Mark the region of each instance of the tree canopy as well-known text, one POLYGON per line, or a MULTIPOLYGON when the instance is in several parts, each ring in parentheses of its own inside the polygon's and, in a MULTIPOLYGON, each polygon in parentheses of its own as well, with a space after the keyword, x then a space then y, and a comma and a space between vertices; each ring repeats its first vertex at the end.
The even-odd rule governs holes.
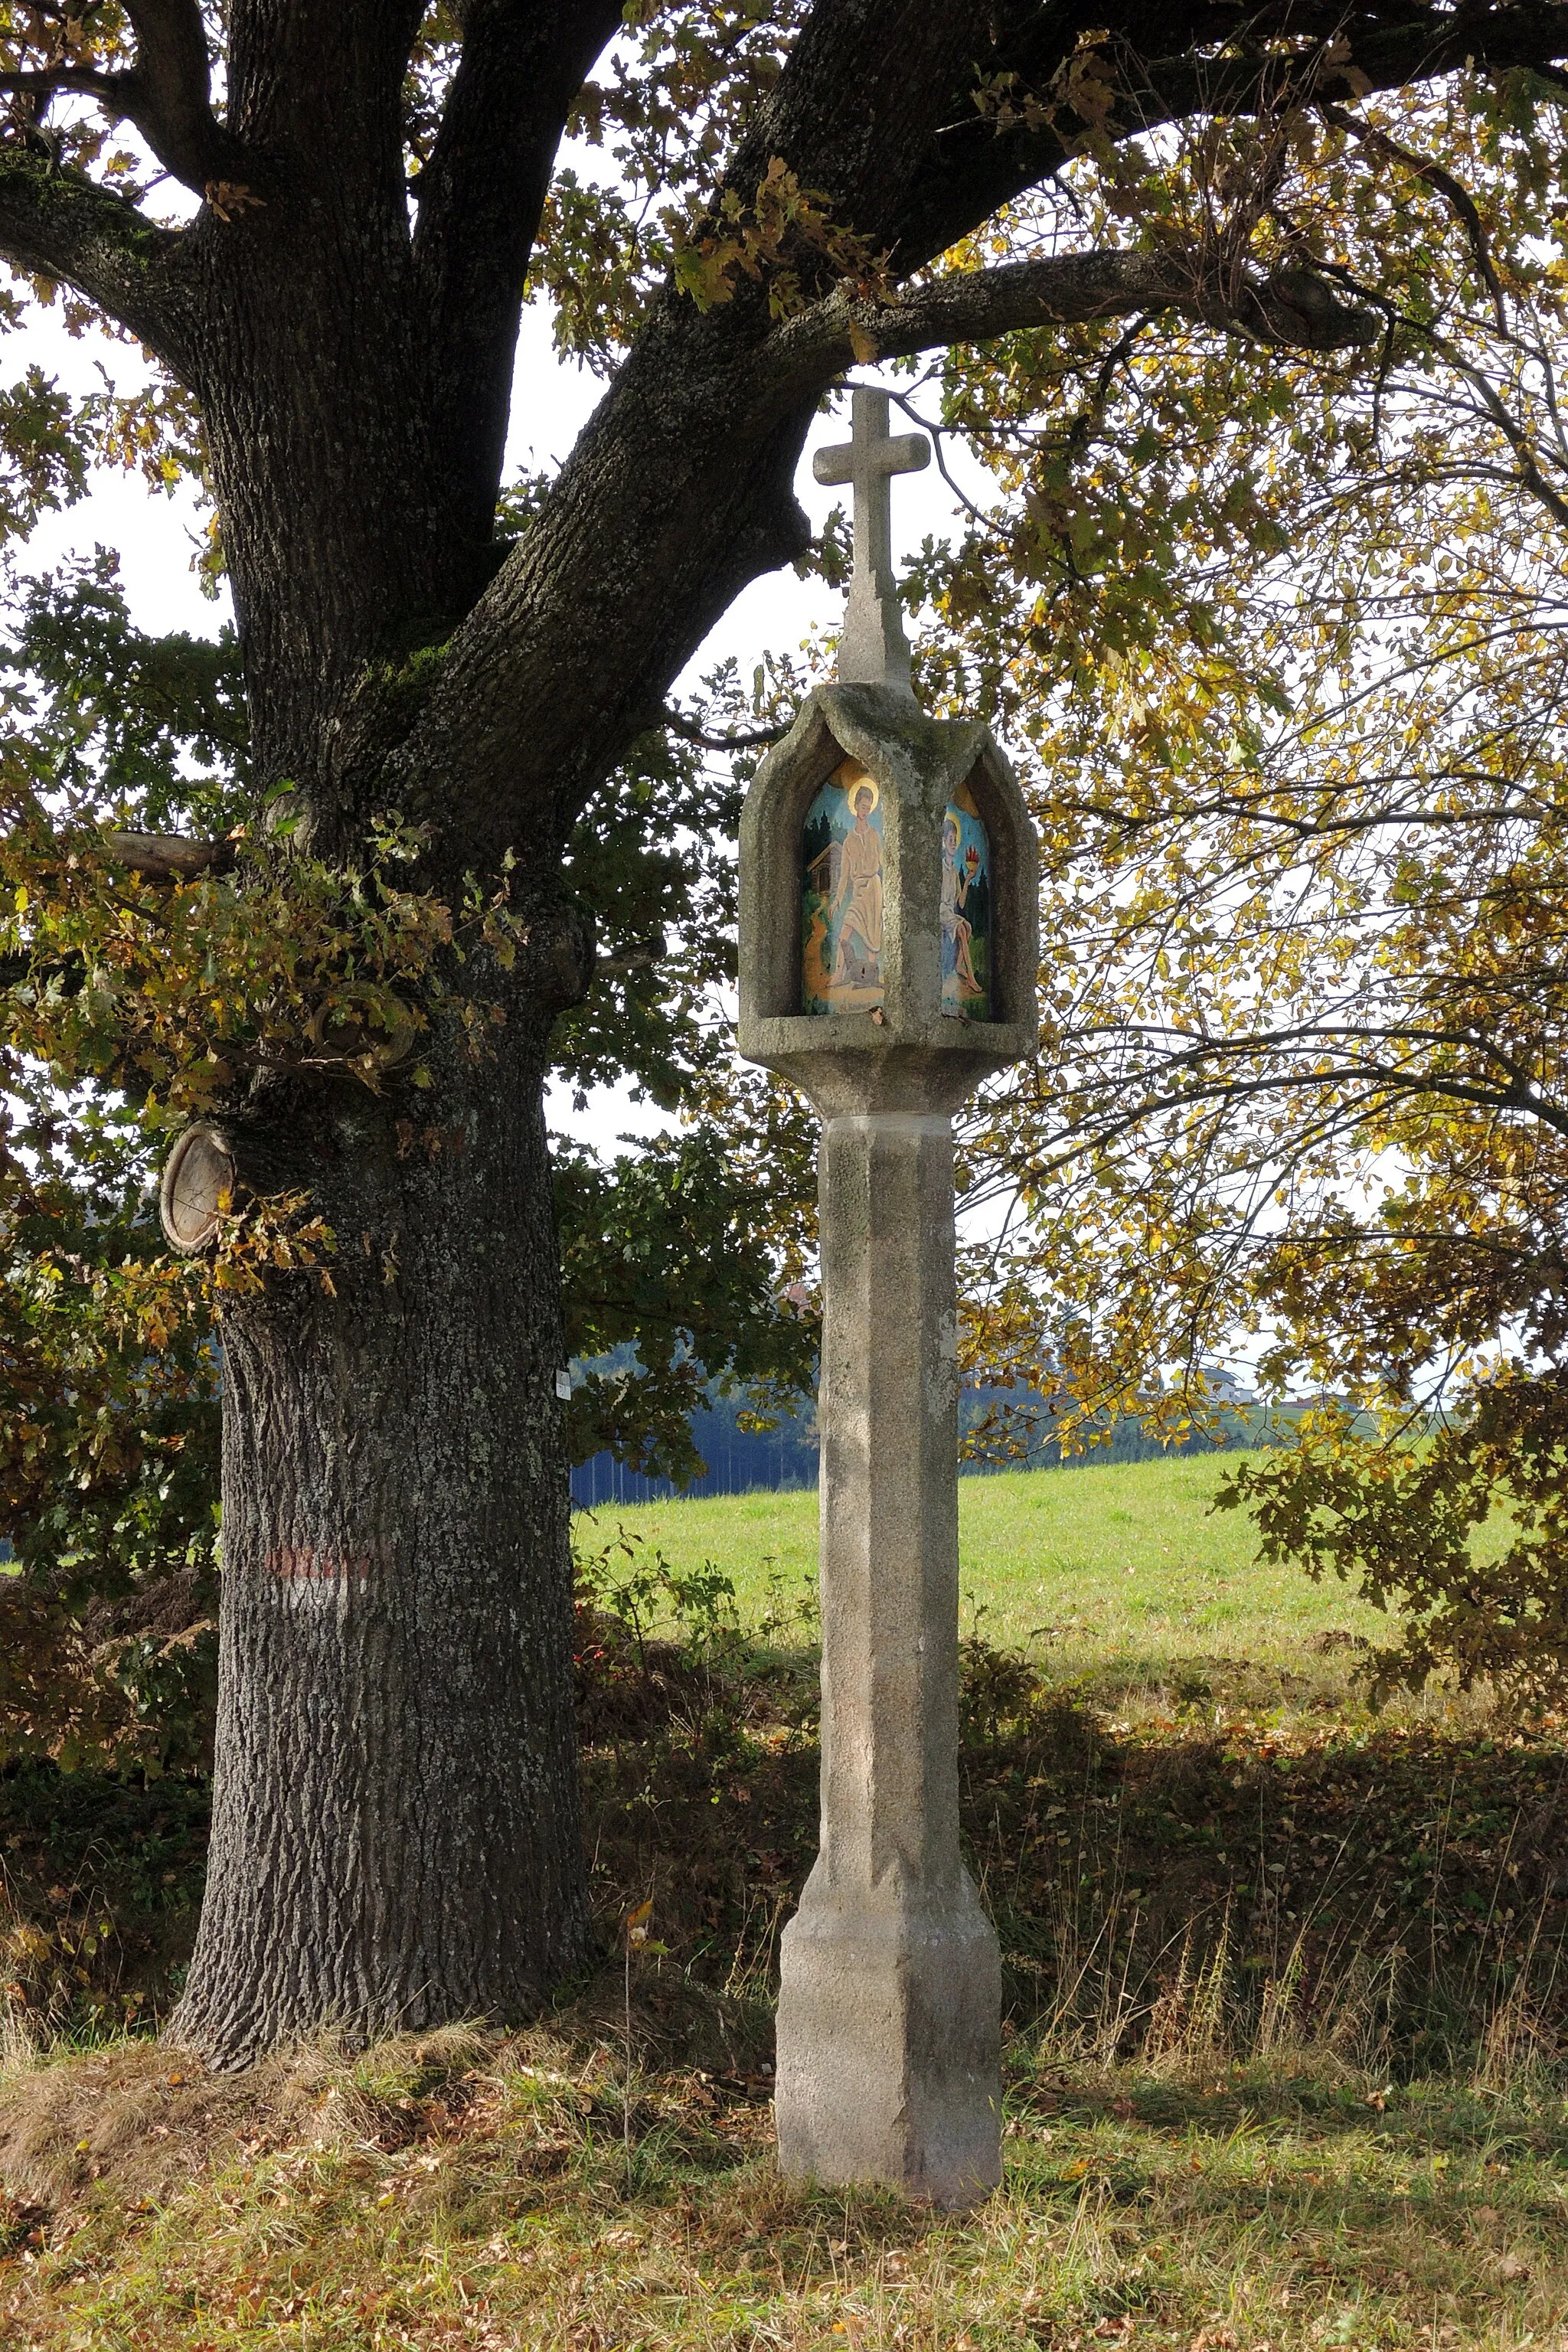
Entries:
MULTIPOLYGON (((1142 1409, 1169 1428, 1206 1408, 1201 1367, 1220 1331, 1254 1334, 1267 1386, 1323 1398, 1293 1451, 1242 1471, 1235 1491, 1259 1508, 1268 1551, 1349 1574, 1405 1621, 1377 1668, 1384 1682, 1451 1667, 1537 1702, 1563 1689, 1562 1411, 1562 630, 1564 443, 1561 420, 1563 158, 1557 91, 1542 79, 1502 89, 1460 83, 1292 125, 1270 201, 1313 230, 1340 285, 1384 320, 1375 353, 1266 356, 1131 330, 953 357, 941 384, 947 415, 988 451, 998 499, 928 576, 946 625, 930 647, 934 676, 979 681, 1038 751, 1052 864, 1047 941, 1057 992, 1036 1082, 994 1103, 975 1137, 977 1182, 1022 1190, 1024 1211, 979 1276, 973 1345, 982 1360, 1026 1376, 1065 1360, 1087 1413, 1142 1409), (1511 1529, 1488 1565, 1478 1565, 1471 1536, 1489 1517, 1511 1529)), ((1214 133, 1194 164, 1201 186, 1247 168, 1214 133)))

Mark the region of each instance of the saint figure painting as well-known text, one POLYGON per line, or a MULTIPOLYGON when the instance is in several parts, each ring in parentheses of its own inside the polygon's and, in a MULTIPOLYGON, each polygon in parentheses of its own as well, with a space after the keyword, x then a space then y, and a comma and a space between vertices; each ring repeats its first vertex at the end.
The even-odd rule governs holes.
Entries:
POLYGON ((942 823, 940 916, 942 971, 942 1008, 944 1015, 987 1022, 992 1017, 990 992, 990 877, 988 835, 968 785, 963 783, 947 805, 942 823))
POLYGON ((803 928, 802 1009, 808 1013, 873 1010, 882 1004, 883 901, 882 829, 879 786, 857 761, 846 759, 819 791, 807 812, 803 836, 803 928))

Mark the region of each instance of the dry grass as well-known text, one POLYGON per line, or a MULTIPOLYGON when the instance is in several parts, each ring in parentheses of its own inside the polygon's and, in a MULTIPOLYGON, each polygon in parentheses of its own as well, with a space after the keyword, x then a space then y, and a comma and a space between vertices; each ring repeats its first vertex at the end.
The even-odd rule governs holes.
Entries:
POLYGON ((1554 1735, 1506 1746, 1470 1722, 1417 1736, 1279 1705, 1245 1716, 1172 1690, 1184 1721, 1134 1707, 1109 1719, 990 1653, 970 1651, 964 1769, 968 1834, 1003 1935, 1010 1973, 1005 2189, 962 2221, 780 2182, 771 2160, 766 1990, 777 1923, 809 1848, 814 1759, 802 1684, 792 1669, 733 1685, 656 1645, 636 1672, 617 1666, 588 1696, 589 1781, 603 1916, 651 1885, 667 1954, 639 1965, 630 2071, 622 2040, 618 1970, 595 1977, 553 2018, 519 2035, 455 2031, 350 2053, 327 2042, 218 2080, 148 2041, 12 2055, 0 2075, 0 2341, 20 2352, 390 2352, 441 2347, 697 2352, 697 2347, 1133 2346, 1181 2352, 1307 2352, 1313 2347, 1568 2347, 1568 2102, 1552 1870, 1565 1759, 1554 1735))
MULTIPOLYGON (((216 2148, 281 2144, 327 2132, 353 2139, 380 2127, 373 2098, 360 2093, 342 2051, 331 2040, 273 2056, 240 2074, 214 2074, 184 2055, 149 2038, 118 2042, 84 2053, 18 2053, 0 2074, 0 2179, 24 2202, 53 2210, 82 2205, 100 2181, 111 2200, 135 2210, 166 2202, 205 2168, 216 2148)), ((421 2044, 422 2063, 458 2068, 487 2053, 485 2038, 464 2029, 450 2029, 421 2044)))
POLYGON ((1568 2300, 1568 2130, 1560 2081, 1541 2068, 1518 2074, 1502 2097, 1479 2081, 1392 2087, 1327 2059, 1196 2068, 1189 2056, 1114 2070, 1064 2063, 1043 2046, 1011 2048, 1006 2186, 978 2215, 947 2220, 878 2194, 837 2195, 781 2183, 771 2162, 767 2110, 742 2085, 680 2072, 625 2075, 619 2054, 569 2014, 522 2037, 443 2035, 387 2044, 357 2060, 323 2048, 277 2062, 241 2086, 169 2083, 167 2060, 124 2050, 57 2062, 4 2084, 7 2105, 21 2095, 49 2210, 12 2204, 12 2259, 0 2272, 0 2323, 18 2352, 216 2352, 216 2347, 358 2352, 438 2347, 752 2352, 752 2347, 1127 2346, 1194 2352, 1303 2352, 1317 2346, 1519 2347, 1559 2343, 1568 2300), (170 2186, 155 2192, 133 2139, 154 2115, 165 2119, 170 2186), (622 2141, 627 2095, 633 2126, 629 2168, 622 2141))

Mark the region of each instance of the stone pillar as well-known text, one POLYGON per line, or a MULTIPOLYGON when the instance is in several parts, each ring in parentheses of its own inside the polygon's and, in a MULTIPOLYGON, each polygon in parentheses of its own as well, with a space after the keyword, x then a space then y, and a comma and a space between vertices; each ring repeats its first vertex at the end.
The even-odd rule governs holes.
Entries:
POLYGON ((777 2051, 777 2128, 782 2168, 827 2183, 885 2181, 948 2207, 973 2201, 1000 2179, 999 1960, 996 1938, 960 1857, 958 1814, 958 1583, 952 1134, 946 1114, 891 1111, 828 1117, 819 1162, 825 1322, 820 1402, 823 1764, 820 1854, 783 1942, 777 2051))
POLYGON ((885 410, 856 392, 856 443, 818 464, 819 479, 855 479, 864 613, 880 612, 882 646, 854 682, 816 688, 753 779, 742 813, 740 845, 740 1051, 802 1087, 822 1117, 820 1238, 826 1314, 820 1393, 823 1765, 820 1855, 782 1943, 775 2108, 781 2168, 830 2184, 887 2184, 945 2207, 971 2203, 1000 2179, 1000 1968, 995 1937, 960 1859, 957 1801, 957 1459, 952 1115, 986 1075, 1037 1050, 1037 847, 1018 783, 984 725, 923 716, 898 648, 896 597, 880 595, 870 559, 886 547, 885 515, 862 511, 907 457, 883 438, 885 410), (984 1018, 947 999, 958 898, 944 851, 944 829, 962 808, 975 815, 989 847, 990 950, 984 1018), (825 908, 853 907, 860 891, 855 979, 823 1004, 825 908), (874 786, 856 835, 837 822, 864 781, 874 786), (829 784, 844 797, 821 844, 818 800, 829 784), (847 760, 861 780, 836 782, 847 760))

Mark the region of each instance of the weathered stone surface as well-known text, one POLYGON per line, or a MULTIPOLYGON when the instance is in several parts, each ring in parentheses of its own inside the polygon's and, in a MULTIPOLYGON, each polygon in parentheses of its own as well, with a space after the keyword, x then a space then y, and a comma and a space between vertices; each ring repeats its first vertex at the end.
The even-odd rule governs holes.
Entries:
POLYGON ((999 2050, 1000 1973, 995 1935, 968 1882, 944 1905, 826 1903, 809 1886, 785 1936, 777 2027, 777 2124, 780 2166, 787 2174, 832 2185, 884 2183, 952 2210, 976 2202, 1000 2182, 999 2050))
POLYGON ((877 388, 857 388, 852 394, 852 438, 848 444, 817 450, 814 459, 814 478, 825 485, 853 484, 854 564, 836 669, 841 682, 886 686, 911 700, 910 650, 903 633, 900 603, 892 564, 889 487, 893 474, 923 469, 930 463, 931 443, 924 434, 888 436, 889 394, 877 388))
POLYGON ((823 1131, 820 1174, 826 1317, 819 1403, 823 1690, 822 1829, 819 1857, 784 1942, 777 2057, 779 2157, 784 2170, 833 2182, 883 2180, 947 2205, 971 2201, 999 2179, 999 1964, 995 1937, 960 1859, 958 1827, 958 1599, 952 1140, 947 1116, 893 1114, 831 1118, 823 1131))
POLYGON ((823 1112, 954 1109, 991 1069, 1032 1055, 1037 1046, 1037 846, 1022 795, 1005 759, 979 721, 931 721, 909 698, 887 688, 839 685, 816 689, 755 778, 742 813, 739 1051, 789 1076, 823 1112), (847 755, 859 761, 880 786, 886 867, 882 1015, 840 1012, 826 1019, 801 1013, 800 844, 805 814, 818 789, 847 755), (993 1019, 952 1020, 942 1013, 940 940, 941 818, 956 787, 968 782, 990 836, 993 871, 993 1019))
POLYGON ((952 1112, 988 1072, 1037 1049, 1037 845, 1016 781, 984 725, 926 719, 909 690, 886 541, 886 478, 900 453, 885 437, 886 401, 868 437, 858 405, 856 447, 832 455, 826 478, 857 480, 857 569, 847 635, 851 675, 812 695, 752 783, 742 818, 740 1050, 799 1084, 825 1118, 819 1168, 825 1322, 820 1401, 823 1753, 821 1852, 782 1947, 775 2110, 784 2170, 836 2184, 883 2182, 948 2207, 973 2202, 1000 2179, 999 1963, 995 1937, 960 1858, 958 1822, 957 1402, 952 1112), (847 759, 875 782, 880 873, 868 871, 864 842, 827 889, 880 887, 865 918, 861 1007, 803 1008, 803 847, 807 811, 847 759), (991 855, 989 1020, 943 1012, 942 827, 950 803, 966 785, 991 855))

